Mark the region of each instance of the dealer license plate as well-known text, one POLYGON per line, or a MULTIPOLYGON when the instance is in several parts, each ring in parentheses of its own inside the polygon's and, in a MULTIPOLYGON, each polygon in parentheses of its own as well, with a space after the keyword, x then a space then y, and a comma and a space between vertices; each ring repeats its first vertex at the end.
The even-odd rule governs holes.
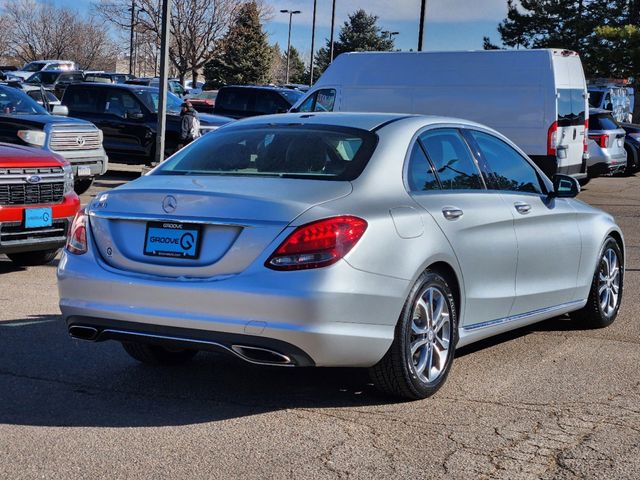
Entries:
POLYGON ((169 257, 189 259, 197 259, 199 256, 201 229, 201 225, 188 224, 176 222, 149 222, 147 224, 144 248, 144 254, 151 256, 169 257))
POLYGON ((45 208, 35 208, 25 209, 25 228, 39 228, 52 226, 52 209, 49 207, 45 208))

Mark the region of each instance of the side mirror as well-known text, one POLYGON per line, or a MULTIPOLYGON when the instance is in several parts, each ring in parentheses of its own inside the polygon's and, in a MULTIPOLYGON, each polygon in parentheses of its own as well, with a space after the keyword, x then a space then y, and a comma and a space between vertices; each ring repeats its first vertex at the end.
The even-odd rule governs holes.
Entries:
POLYGON ((54 115, 64 116, 68 116, 69 112, 69 110, 67 106, 63 105, 53 105, 51 109, 51 113, 54 115))
POLYGON ((567 175, 558 174, 553 177, 553 182, 554 190, 551 195, 557 198, 573 198, 577 196, 580 192, 580 185, 578 181, 574 178, 567 175))
POLYGON ((140 112, 134 111, 128 111, 126 114, 126 118, 132 120, 140 120, 144 119, 144 114, 140 112))

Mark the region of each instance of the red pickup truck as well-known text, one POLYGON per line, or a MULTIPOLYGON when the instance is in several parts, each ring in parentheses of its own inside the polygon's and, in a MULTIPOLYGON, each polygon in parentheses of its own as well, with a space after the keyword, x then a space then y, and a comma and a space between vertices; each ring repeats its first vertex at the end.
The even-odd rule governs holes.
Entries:
POLYGON ((15 263, 22 266, 47 264, 55 258, 59 250, 65 244, 70 224, 80 208, 80 201, 73 189, 74 183, 72 170, 68 162, 60 156, 43 150, 0 143, 0 254, 5 254, 15 263))

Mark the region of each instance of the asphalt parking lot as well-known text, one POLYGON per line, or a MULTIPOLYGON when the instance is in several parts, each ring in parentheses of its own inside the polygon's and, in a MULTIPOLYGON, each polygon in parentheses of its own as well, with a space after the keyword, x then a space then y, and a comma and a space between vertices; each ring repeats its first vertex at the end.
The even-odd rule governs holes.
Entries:
MULTIPOLYGON (((19 269, 0 255, 0 478, 380 478, 623 478, 640 479, 640 239, 640 176, 595 179, 578 197, 613 214, 625 232, 627 247, 625 292, 619 316, 611 328, 587 331, 564 316, 459 350, 447 383, 433 398, 417 402, 396 402, 375 393, 364 371, 344 369, 286 369, 254 367, 222 355, 202 352, 189 367, 154 368, 137 364, 115 343, 89 344, 69 339, 57 306, 55 266, 19 269)), ((117 167, 93 186, 89 195, 136 177, 136 167, 117 167)))

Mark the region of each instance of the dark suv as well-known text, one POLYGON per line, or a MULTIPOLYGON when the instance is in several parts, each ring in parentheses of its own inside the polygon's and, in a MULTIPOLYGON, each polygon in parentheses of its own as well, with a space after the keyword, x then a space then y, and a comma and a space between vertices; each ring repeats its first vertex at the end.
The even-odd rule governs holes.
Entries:
MULTIPOLYGON (((69 108, 69 116, 90 121, 103 131, 104 139, 104 147, 111 160, 132 164, 149 164, 155 159, 155 152, 157 117, 157 108, 159 95, 158 88, 124 84, 84 83, 68 86, 61 103, 69 108)), ((168 92, 165 154, 171 154, 177 150, 181 127, 180 109, 182 100, 168 92)), ((232 120, 231 119, 212 115, 199 114, 202 135, 232 120)))
POLYGON ((43 70, 32 74, 24 83, 28 85, 43 86, 44 88, 53 92, 57 98, 61 98, 69 85, 73 83, 80 83, 84 81, 84 74, 80 71, 43 70))
POLYGON ((280 113, 285 113, 303 96, 303 92, 284 88, 265 86, 225 86, 220 89, 216 98, 214 113, 218 115, 222 115, 236 119, 260 115, 280 113))

